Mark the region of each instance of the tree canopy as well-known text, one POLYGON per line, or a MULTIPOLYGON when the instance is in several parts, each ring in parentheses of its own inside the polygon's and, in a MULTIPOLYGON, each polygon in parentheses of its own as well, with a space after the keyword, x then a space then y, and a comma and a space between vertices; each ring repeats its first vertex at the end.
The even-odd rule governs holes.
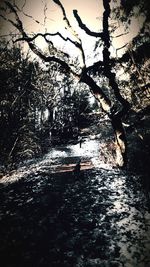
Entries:
MULTIPOLYGON (((22 42, 27 43, 31 51, 45 64, 50 64, 51 74, 54 70, 64 75, 69 79, 69 76, 81 83, 86 84, 92 93, 102 109, 107 115, 111 121, 115 136, 116 154, 116 161, 119 166, 124 166, 126 163, 127 149, 127 142, 124 127, 122 121, 129 112, 130 108, 135 109, 147 107, 149 99, 149 79, 148 75, 149 59, 149 38, 148 34, 149 26, 149 10, 147 1, 138 0, 131 3, 131 1, 117 1, 103 0, 101 3, 103 8, 101 28, 99 32, 92 30, 85 24, 77 10, 73 9, 73 15, 80 29, 91 38, 95 38, 95 49, 93 52, 93 58, 96 58, 91 65, 87 64, 87 56, 83 45, 84 41, 76 29, 71 23, 66 11, 65 4, 58 0, 51 1, 59 8, 67 35, 60 31, 52 32, 47 28, 44 32, 28 32, 24 26, 24 21, 21 16, 23 15, 29 17, 38 24, 41 23, 32 16, 27 15, 24 11, 26 3, 21 7, 14 2, 4 1, 4 5, 2 6, 0 15, 4 22, 9 22, 18 32, 12 35, 14 43, 22 42), (122 52, 120 57, 114 55, 111 49, 114 39, 128 34, 128 30, 134 18, 138 18, 142 21, 139 30, 133 38, 121 47, 116 49, 116 55, 120 49, 122 52), (73 46, 78 52, 78 57, 72 58, 68 51, 64 50, 53 41, 54 37, 58 37, 64 42, 73 46), (39 38, 45 41, 47 48, 41 49, 38 45, 39 38), (121 25, 118 36, 114 36, 118 30, 118 25, 121 25)), ((44 21, 48 20, 47 13, 47 2, 45 2, 44 9, 44 21)), ((31 76, 28 79, 28 93, 31 93, 30 84, 31 76)), ((66 96, 65 101, 68 101, 66 96)), ((50 90, 53 91, 52 87, 50 90)))

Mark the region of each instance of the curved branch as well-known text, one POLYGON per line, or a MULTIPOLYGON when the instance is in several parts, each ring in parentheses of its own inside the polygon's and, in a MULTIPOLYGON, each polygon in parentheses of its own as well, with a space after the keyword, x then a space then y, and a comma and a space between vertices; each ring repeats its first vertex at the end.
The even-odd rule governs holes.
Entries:
POLYGON ((64 61, 54 56, 47 56, 42 53, 34 44, 29 41, 29 42, 26 40, 31 50, 41 59, 45 62, 50 62, 52 61, 58 63, 62 66, 63 66, 66 71, 71 71, 71 70, 68 64, 64 61))
POLYGON ((95 62, 94 64, 87 67, 86 70, 87 73, 90 72, 94 73, 99 72, 103 72, 104 68, 104 66, 103 61, 97 61, 99 62, 95 62))
MULTIPOLYGON (((47 43, 51 43, 52 45, 52 42, 51 41, 47 39, 47 37, 52 36, 57 36, 57 35, 63 40, 66 42, 68 41, 74 45, 78 48, 80 48, 80 44, 79 46, 78 42, 75 42, 68 37, 65 38, 61 33, 57 32, 55 33, 43 33, 45 34, 41 33, 38 33, 36 34, 32 37, 28 37, 28 40, 33 41, 37 38, 39 37, 43 37, 47 43)), ((19 41, 26 40, 26 38, 19 38, 15 41, 19 41)))
POLYGON ((82 43, 81 39, 80 39, 78 34, 77 33, 72 27, 66 15, 66 14, 65 10, 63 6, 59 0, 53 0, 59 7, 61 10, 63 15, 63 19, 66 24, 66 27, 75 38, 76 38, 77 42, 74 42, 75 46, 79 49, 80 52, 83 65, 84 68, 85 66, 85 55, 83 50, 82 43))
POLYGON ((24 34, 23 26, 21 20, 20 20, 16 10, 13 6, 12 4, 7 1, 4 1, 8 8, 12 11, 15 16, 17 24, 10 20, 7 20, 12 23, 13 27, 14 26, 20 31, 21 30, 24 34))
POLYGON ((103 38, 103 33, 102 32, 100 33, 101 32, 97 33, 99 32, 94 32, 92 31, 88 28, 87 27, 82 21, 79 15, 78 14, 77 10, 73 10, 74 17, 75 17, 78 23, 80 28, 82 29, 89 35, 97 38, 98 37, 103 38))
POLYGON ((31 43, 31 42, 26 40, 30 48, 34 53, 35 54, 41 59, 45 62, 55 62, 60 64, 66 72, 71 74, 76 78, 79 80, 80 78, 80 74, 78 74, 72 70, 70 66, 66 62, 61 59, 54 56, 47 56, 42 53, 35 45, 36 44, 31 43))
MULTIPOLYGON (((17 24, 12 21, 12 20, 7 18, 1 14, 0 13, 0 17, 6 21, 10 22, 13 26, 17 28, 17 24)), ((15 34, 14 33, 14 35, 15 35, 15 34)))
POLYGON ((45 62, 54 62, 58 63, 63 67, 66 72, 73 74, 75 78, 80 79, 80 75, 74 72, 69 65, 70 64, 68 64, 64 61, 61 59, 54 56, 47 56, 42 53, 36 46, 34 43, 32 43, 26 39, 27 42, 30 48, 34 53, 35 54, 41 59, 45 62))
POLYGON ((63 14, 63 20, 65 21, 67 28, 73 35, 73 37, 74 35, 80 44, 81 41, 78 35, 72 27, 66 15, 66 14, 65 10, 63 6, 59 0, 54 0, 52 1, 56 3, 54 4, 57 4, 60 8, 63 14))
MULTIPOLYGON (((12 20, 8 20, 12 25, 16 27, 21 34, 22 36, 23 37, 18 39, 14 42, 22 40, 26 41, 30 48, 34 53, 35 54, 41 59, 45 62, 50 62, 52 61, 58 63, 63 67, 66 72, 73 74, 76 78, 80 79, 80 75, 74 72, 69 65, 64 61, 59 58, 58 58, 54 56, 47 56, 42 53, 36 46, 32 41, 38 36, 43 36, 40 33, 36 36, 32 38, 28 36, 24 29, 21 21, 18 15, 16 10, 9 2, 5 1, 6 4, 8 8, 12 11, 15 16, 16 20, 16 22, 15 24, 12 20)), ((52 42, 51 43, 52 45, 52 42)))
POLYGON ((80 81, 88 85, 89 86, 92 93, 98 101, 99 102, 101 106, 103 111, 107 114, 109 115, 111 111, 111 102, 110 100, 103 91, 96 83, 93 79, 93 78, 88 75, 87 75, 86 71, 83 71, 81 77, 80 81))
MULTIPOLYGON (((43 37, 47 43, 51 45, 54 52, 55 50, 56 54, 58 52, 60 52, 62 56, 63 55, 65 57, 69 58, 69 55, 66 53, 60 50, 58 51, 57 48, 55 48, 52 41, 48 40, 47 40, 46 36, 50 34, 45 33, 47 34, 38 33, 32 37, 24 37, 26 38, 21 37, 15 40, 14 43, 15 43, 19 41, 26 41, 29 45, 29 41, 31 44, 33 40, 34 42, 34 40, 39 37, 43 37)), ((35 48, 39 50, 37 47, 35 48)), ((34 45, 35 47, 35 44, 34 45)))

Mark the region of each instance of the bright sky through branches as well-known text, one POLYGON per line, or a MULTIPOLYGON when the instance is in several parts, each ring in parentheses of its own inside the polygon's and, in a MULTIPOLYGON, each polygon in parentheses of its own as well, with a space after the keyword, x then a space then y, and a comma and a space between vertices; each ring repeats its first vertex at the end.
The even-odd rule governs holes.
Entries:
MULTIPOLYGON (((58 6, 51 0, 32 0, 34 1, 26 0, 18 0, 14 1, 21 10, 23 7, 23 13, 21 12, 18 13, 20 17, 23 22, 25 30, 31 34, 41 32, 49 32, 54 33, 59 32, 65 37, 72 37, 65 28, 62 13, 58 6)), ((68 18, 70 22, 73 27, 77 32, 82 40, 83 48, 85 52, 86 56, 86 62, 90 64, 92 63, 90 57, 93 53, 93 47, 97 39, 89 36, 80 29, 76 20, 73 15, 73 9, 76 9, 84 24, 91 30, 97 32, 102 31, 103 5, 101 0, 62 0, 61 2, 65 9, 68 18)), ((137 34, 140 25, 139 25, 138 19, 132 22, 131 27, 129 34, 113 39, 111 53, 116 53, 116 49, 117 49, 130 41, 133 36, 137 34)), ((51 40, 60 48, 66 50, 64 51, 71 54, 69 55, 77 55, 77 48, 72 44, 67 43, 62 41, 60 37, 52 37, 51 40)), ((12 28, 12 26, 1 19, 0 23, 2 26, 0 31, 0 35, 7 35, 10 31, 14 33, 18 32, 12 28)), ((46 49, 45 42, 42 38, 38 38, 37 42, 41 49, 46 49)), ((123 32, 123 28, 119 27, 117 31, 113 34, 115 36, 123 32)), ((115 22, 118 24, 117 27, 119 26, 119 22, 115 22)), ((5 0, 1 0, 1 4, 5 0)), ((121 50, 118 52, 121 53, 121 50)), ((110 20, 110 24, 112 23, 110 20)))

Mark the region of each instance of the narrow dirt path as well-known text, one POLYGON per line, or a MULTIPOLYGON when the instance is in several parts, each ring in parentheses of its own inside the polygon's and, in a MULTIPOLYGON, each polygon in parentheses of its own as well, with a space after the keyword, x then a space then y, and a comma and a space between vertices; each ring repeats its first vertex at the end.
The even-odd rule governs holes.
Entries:
POLYGON ((140 177, 129 174, 123 171, 113 169, 109 166, 103 165, 99 162, 97 143, 92 140, 88 142, 88 149, 86 144, 82 146, 82 152, 77 145, 70 145, 66 147, 56 147, 40 161, 21 168, 4 177, 0 181, 0 259, 4 267, 69 267, 150 267, 150 210, 149 203, 141 184, 140 177), (72 170, 79 157, 82 159, 82 167, 80 173, 75 174, 72 170))

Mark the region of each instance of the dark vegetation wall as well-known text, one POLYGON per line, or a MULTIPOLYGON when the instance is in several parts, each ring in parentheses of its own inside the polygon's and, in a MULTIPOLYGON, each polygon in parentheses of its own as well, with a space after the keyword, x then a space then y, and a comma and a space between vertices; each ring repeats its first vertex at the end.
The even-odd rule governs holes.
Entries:
POLYGON ((0 159, 1 163, 19 162, 28 159, 42 155, 52 143, 62 143, 72 138, 77 138, 80 118, 84 112, 89 113, 91 110, 88 100, 89 92, 84 88, 77 88, 69 77, 66 77, 57 73, 57 65, 53 66, 43 70, 38 62, 30 62, 28 54, 24 55, 21 51, 21 47, 17 46, 10 47, 4 39, 0 46, 0 78, 0 134, 0 159))

